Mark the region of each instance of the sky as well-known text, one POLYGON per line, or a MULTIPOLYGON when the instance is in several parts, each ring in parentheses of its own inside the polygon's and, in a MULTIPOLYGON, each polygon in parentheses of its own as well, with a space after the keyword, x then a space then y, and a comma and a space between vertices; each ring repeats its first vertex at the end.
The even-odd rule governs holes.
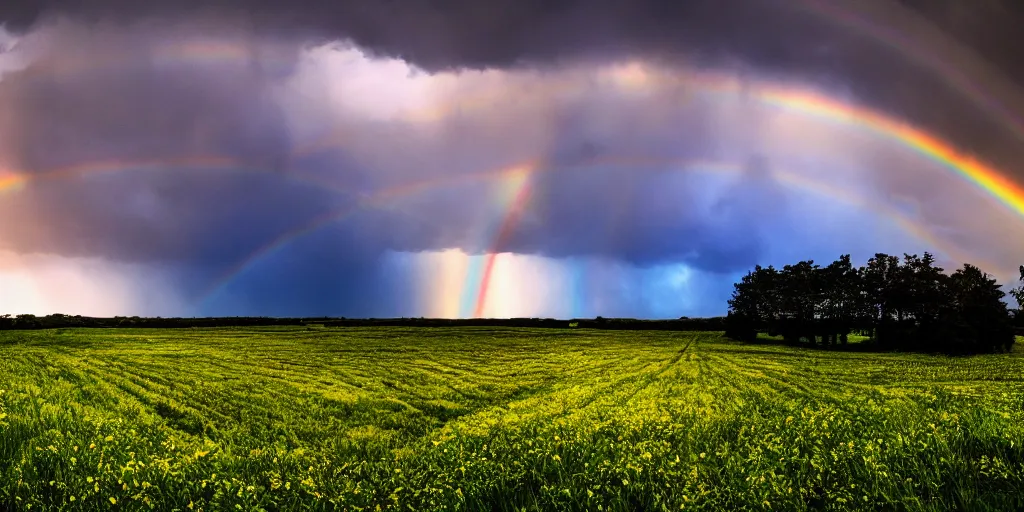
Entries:
POLYGON ((947 270, 969 262, 1011 284, 1024 257, 1024 71, 1014 56, 1024 51, 1024 7, 1014 1, 780 0, 594 1, 500 0, 495 2, 255 1, 14 0, 0 4, 0 313, 173 316, 518 317, 690 317, 724 315, 733 283, 754 266, 810 260, 825 264, 848 252, 859 265, 875 253, 933 253, 947 270))

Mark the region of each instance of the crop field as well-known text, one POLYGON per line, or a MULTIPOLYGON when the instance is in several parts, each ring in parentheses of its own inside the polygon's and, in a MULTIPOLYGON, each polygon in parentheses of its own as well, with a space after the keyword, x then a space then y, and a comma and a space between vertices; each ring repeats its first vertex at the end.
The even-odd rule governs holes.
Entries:
POLYGON ((729 510, 883 509, 892 510, 1008 510, 1024 508, 1024 352, 967 358, 826 351, 730 342, 716 333, 490 328, 307 328, 0 331, 0 509, 17 510, 729 510))

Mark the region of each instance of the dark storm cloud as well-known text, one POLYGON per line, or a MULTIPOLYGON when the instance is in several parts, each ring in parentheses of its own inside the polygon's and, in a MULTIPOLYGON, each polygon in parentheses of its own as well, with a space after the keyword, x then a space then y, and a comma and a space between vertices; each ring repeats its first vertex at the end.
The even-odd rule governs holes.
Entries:
POLYGON ((431 71, 456 67, 503 67, 515 65, 543 65, 571 59, 639 54, 719 67, 730 61, 752 72, 797 77, 843 87, 865 101, 919 123, 1000 164, 1014 166, 1020 155, 1005 148, 1022 144, 990 117, 963 101, 962 85, 949 85, 917 59, 908 59, 903 50, 915 51, 951 69, 966 65, 965 60, 979 60, 964 71, 974 87, 995 97, 1004 113, 1021 118, 1022 100, 987 91, 995 80, 986 75, 1012 76, 1024 81, 1024 67, 1018 63, 1024 40, 1017 28, 1024 18, 1020 2, 992 0, 978 2, 899 0, 839 1, 824 9, 816 6, 818 0, 591 0, 587 1, 513 0, 489 2, 470 0, 383 2, 376 0, 256 0, 188 0, 160 2, 138 2, 123 0, 9 1, 0 6, 0 18, 21 29, 55 16, 70 16, 78 20, 165 21, 210 17, 235 20, 259 34, 287 34, 311 41, 349 39, 380 54, 401 57, 431 71), (839 12, 838 18, 864 17, 861 29, 848 29, 821 12, 839 12), (955 38, 974 51, 969 55, 950 51, 955 38), (881 42, 867 34, 872 31, 893 33, 893 41, 881 42))
MULTIPOLYGON (((1024 15, 1020 2, 993 0, 975 2, 902 0, 839 1, 824 9, 814 6, 818 1, 750 0, 511 0, 491 2, 468 0, 385 2, 377 0, 180 0, 161 2, 137 2, 125 0, 9 1, 0 6, 0 18, 21 29, 52 16, 65 15, 84 20, 162 20, 214 16, 241 20, 260 34, 299 34, 309 40, 350 39, 381 54, 398 56, 431 70, 455 67, 499 67, 557 62, 561 60, 635 53, 718 66, 730 60, 761 73, 800 76, 835 85, 840 84, 873 103, 961 139, 970 150, 997 153, 993 158, 1014 160, 999 148, 1005 141, 982 116, 961 104, 959 94, 900 53, 900 49, 870 38, 861 30, 848 30, 817 11, 858 12, 870 4, 872 13, 862 24, 897 35, 898 45, 919 46, 918 51, 956 60, 944 47, 934 46, 942 34, 916 40, 918 34, 935 30, 929 22, 976 50, 976 56, 1002 69, 1001 73, 1024 79, 1024 68, 1017 62, 1024 40, 1017 29, 1024 15)), ((986 88, 985 78, 972 71, 970 77, 986 88)))
MULTIPOLYGON (((128 0, 11 0, 0 7, 0 18, 15 28, 26 28, 51 15, 68 15, 87 21, 111 19, 128 21, 202 17, 214 14, 248 21, 253 27, 268 32, 288 31, 328 38, 352 38, 363 46, 415 61, 426 67, 506 65, 519 60, 555 58, 581 52, 691 47, 700 48, 699 55, 730 51, 756 62, 802 67, 811 62, 839 64, 834 53, 847 38, 805 12, 812 3, 771 0, 513 0, 482 3, 471 0, 384 2, 373 0, 186 0, 139 2, 128 0)), ((880 0, 880 5, 903 5, 931 19, 950 32, 992 52, 992 59, 1006 63, 1014 54, 1008 43, 1022 44, 1015 29, 1024 8, 1011 0, 988 0, 968 3, 957 0, 880 0)))

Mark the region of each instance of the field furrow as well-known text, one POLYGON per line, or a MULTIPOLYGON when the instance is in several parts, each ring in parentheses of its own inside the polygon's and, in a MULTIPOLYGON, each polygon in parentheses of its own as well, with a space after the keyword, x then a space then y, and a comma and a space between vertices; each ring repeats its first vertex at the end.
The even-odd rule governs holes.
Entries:
POLYGON ((1024 359, 1021 353, 963 358, 807 350, 769 343, 742 344, 722 339, 719 333, 490 328, 303 328, 85 330, 0 332, 0 510, 190 509, 195 510, 682 510, 877 510, 1022 509, 1024 502, 1024 359))

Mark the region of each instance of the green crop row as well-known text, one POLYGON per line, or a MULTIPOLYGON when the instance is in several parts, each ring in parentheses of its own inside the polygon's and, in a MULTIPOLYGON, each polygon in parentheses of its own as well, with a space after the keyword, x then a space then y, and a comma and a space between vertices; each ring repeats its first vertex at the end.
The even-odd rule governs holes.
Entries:
POLYGON ((712 333, 466 328, 436 329, 382 328, 263 328, 172 330, 65 330, 0 333, 0 509, 23 510, 710 510, 890 510, 1021 509, 1024 505, 1024 355, 1020 353, 954 358, 920 355, 814 351, 769 344, 737 344, 712 333))

